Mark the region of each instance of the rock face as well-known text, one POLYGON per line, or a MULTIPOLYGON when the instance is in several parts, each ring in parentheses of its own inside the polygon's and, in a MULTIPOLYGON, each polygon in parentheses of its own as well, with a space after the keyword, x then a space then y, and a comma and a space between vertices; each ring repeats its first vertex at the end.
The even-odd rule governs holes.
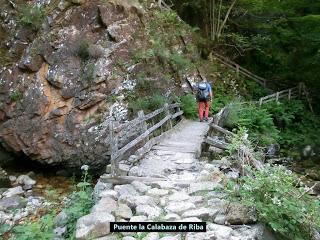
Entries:
POLYGON ((56 165, 62 165, 66 167, 77 167, 83 164, 88 164, 94 168, 102 167, 109 158, 109 117, 113 112, 116 119, 126 119, 126 102, 122 102, 124 92, 128 90, 135 91, 136 72, 136 64, 133 60, 130 51, 137 45, 143 45, 142 28, 142 21, 144 12, 138 1, 119 1, 87 0, 61 1, 56 7, 57 1, 20 1, 31 6, 40 4, 44 9, 51 9, 43 25, 37 32, 30 26, 21 26, 16 16, 16 10, 9 1, 0 1, 3 11, 0 18, 0 25, 6 34, 0 37, 0 49, 3 45, 14 63, 0 68, 0 142, 7 151, 15 153, 22 153, 33 159, 45 164, 56 165), (112 96, 116 98, 116 102, 107 99, 112 96))

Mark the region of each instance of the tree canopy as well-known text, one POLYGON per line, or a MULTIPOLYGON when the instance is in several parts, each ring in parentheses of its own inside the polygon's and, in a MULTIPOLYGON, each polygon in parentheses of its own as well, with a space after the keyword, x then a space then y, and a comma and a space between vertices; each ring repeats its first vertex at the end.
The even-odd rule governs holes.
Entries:
MULTIPOLYGON (((320 1, 316 0, 237 0, 228 18, 227 24, 223 30, 223 34, 220 39, 211 39, 216 42, 210 44, 210 47, 221 48, 231 56, 238 62, 257 74, 270 80, 274 89, 281 89, 297 85, 300 82, 305 82, 307 86, 312 92, 313 102, 316 103, 319 99, 320 82, 318 78, 320 74, 320 1)), ((175 0, 174 2, 176 9, 184 20, 188 21, 191 25, 199 27, 204 35, 210 38, 210 29, 212 18, 212 12, 215 12, 214 18, 221 18, 216 20, 222 22, 228 10, 234 1, 232 0, 214 0, 206 1, 202 0, 194 1, 189 0, 185 1, 175 0), (221 2, 222 6, 218 6, 221 2)))

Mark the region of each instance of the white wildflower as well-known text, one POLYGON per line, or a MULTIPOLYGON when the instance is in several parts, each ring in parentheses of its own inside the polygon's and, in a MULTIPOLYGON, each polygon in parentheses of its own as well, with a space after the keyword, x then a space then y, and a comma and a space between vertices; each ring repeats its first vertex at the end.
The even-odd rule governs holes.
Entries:
POLYGON ((273 204, 280 206, 281 206, 281 200, 276 196, 273 198, 272 199, 273 204))
POLYGON ((81 170, 88 171, 89 167, 88 165, 82 165, 81 168, 81 170))

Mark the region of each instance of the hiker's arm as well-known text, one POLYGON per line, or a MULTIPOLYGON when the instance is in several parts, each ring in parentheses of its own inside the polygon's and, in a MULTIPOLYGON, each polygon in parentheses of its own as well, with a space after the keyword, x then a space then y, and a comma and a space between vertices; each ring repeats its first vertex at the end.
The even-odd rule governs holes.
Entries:
POLYGON ((210 99, 212 102, 213 99, 213 95, 211 87, 210 89, 210 99))

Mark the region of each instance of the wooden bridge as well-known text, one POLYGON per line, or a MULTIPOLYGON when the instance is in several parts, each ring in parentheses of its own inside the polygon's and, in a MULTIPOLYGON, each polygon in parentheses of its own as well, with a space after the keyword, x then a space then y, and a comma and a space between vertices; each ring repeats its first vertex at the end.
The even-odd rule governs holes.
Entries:
POLYGON ((154 111, 146 115, 145 115, 143 111, 138 111, 138 117, 126 123, 117 126, 114 120, 111 121, 110 126, 110 136, 111 141, 110 145, 111 155, 111 173, 112 177, 120 176, 119 163, 123 158, 129 150, 142 144, 148 146, 144 151, 145 152, 151 149, 151 147, 158 143, 163 136, 164 132, 172 128, 174 125, 180 118, 183 112, 180 108, 179 102, 174 104, 166 104, 161 108, 154 111), (133 131, 131 130, 137 128, 140 134, 131 141, 119 148, 119 136, 123 135, 126 132, 133 131))
MULTIPOLYGON (((181 118, 183 112, 179 103, 173 104, 165 104, 164 107, 158 109, 146 115, 145 115, 143 111, 139 111, 137 118, 120 125, 115 121, 111 119, 109 136, 110 141, 111 177, 116 178, 122 175, 119 166, 119 162, 130 155, 130 150, 136 149, 138 147, 142 147, 140 153, 141 157, 151 149, 155 145, 159 143, 164 136, 166 131, 170 130, 181 118), (121 138, 127 135, 129 142, 121 138)), ((313 113, 313 111, 309 94, 304 83, 301 83, 296 87, 284 90, 271 94, 261 98, 257 101, 253 101, 250 103, 256 103, 260 106, 268 102, 274 101, 278 102, 283 99, 289 100, 300 98, 300 99, 304 98, 308 101, 310 109, 313 113)), ((255 81, 265 87, 267 84, 267 80, 256 75, 232 61, 216 53, 212 52, 216 59, 225 65, 235 70, 238 77, 241 74, 255 81)), ((209 144, 222 149, 227 149, 227 145, 224 143, 207 136, 203 141, 209 144)), ((229 132, 227 132, 215 124, 210 124, 210 133, 214 129, 219 132, 223 132, 228 136, 233 135, 229 132)))

